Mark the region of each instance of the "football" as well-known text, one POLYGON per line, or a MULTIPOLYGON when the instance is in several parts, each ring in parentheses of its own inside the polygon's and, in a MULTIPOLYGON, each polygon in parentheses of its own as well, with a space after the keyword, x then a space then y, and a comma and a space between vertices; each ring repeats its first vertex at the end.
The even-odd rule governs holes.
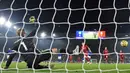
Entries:
POLYGON ((122 47, 127 47, 128 45, 128 41, 126 40, 122 40, 120 44, 122 47))

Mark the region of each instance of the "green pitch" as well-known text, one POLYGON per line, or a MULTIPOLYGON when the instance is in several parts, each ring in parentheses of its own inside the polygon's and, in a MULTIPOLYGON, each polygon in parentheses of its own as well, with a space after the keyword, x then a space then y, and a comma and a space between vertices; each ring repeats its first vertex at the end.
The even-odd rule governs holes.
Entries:
MULTIPOLYGON (((54 64, 54 66, 51 71, 53 73, 67 73, 65 69, 66 68, 68 69, 68 73, 84 73, 83 69, 83 67, 85 71, 86 69, 86 72, 85 73, 100 73, 100 69, 101 69, 102 71, 102 73, 118 73, 118 72, 121 73, 130 73, 130 64, 118 64, 117 66, 119 70, 117 71, 116 68, 116 64, 100 64, 101 65, 99 66, 99 64, 87 64, 86 62, 83 66, 83 63, 66 63, 68 64, 62 63, 51 63, 53 66, 54 64), (99 67, 101 68, 99 69, 99 67)), ((22 62, 18 63, 17 68, 18 66, 19 70, 16 69, 16 62, 13 62, 8 70, 1 70, 1 73, 34 73, 32 72, 37 73, 50 73, 50 71, 49 69, 47 70, 48 69, 44 70, 46 69, 36 70, 29 69, 26 67, 26 63, 24 62, 22 62)), ((5 65, 5 63, 2 63, 2 67, 6 66, 5 65)), ((43 64, 45 63, 40 63, 43 64)))

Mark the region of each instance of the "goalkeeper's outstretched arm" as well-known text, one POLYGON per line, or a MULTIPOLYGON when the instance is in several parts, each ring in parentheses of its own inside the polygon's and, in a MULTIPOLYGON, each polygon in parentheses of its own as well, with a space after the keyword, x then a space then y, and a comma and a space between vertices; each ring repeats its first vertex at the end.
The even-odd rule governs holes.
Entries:
POLYGON ((32 43, 37 32, 37 28, 35 28, 30 34, 26 36, 28 38, 24 40, 26 40, 27 41, 31 41, 32 43))
POLYGON ((19 48, 20 41, 18 42, 16 42, 13 47, 12 51, 13 51, 10 55, 6 63, 5 69, 7 69, 10 65, 12 61, 16 54, 16 51, 18 51, 18 46, 19 48))
MULTIPOLYGON (((26 37, 34 37, 37 32, 37 28, 36 28, 26 37)), ((37 26, 36 25, 36 27, 37 27, 37 26)))
POLYGON ((16 53, 12 54, 11 54, 8 59, 6 63, 5 69, 7 69, 10 65, 13 59, 16 54, 16 53))

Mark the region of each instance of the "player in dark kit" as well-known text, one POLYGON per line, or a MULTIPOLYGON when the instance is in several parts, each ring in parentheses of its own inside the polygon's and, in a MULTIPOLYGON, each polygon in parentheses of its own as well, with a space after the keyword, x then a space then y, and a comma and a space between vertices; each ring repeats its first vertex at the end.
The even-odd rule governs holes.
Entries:
POLYGON ((20 39, 15 42, 12 49, 10 49, 14 51, 14 52, 10 54, 10 55, 6 63, 5 69, 7 69, 10 65, 12 61, 16 54, 22 55, 20 56, 23 57, 24 61, 27 63, 27 67, 29 68, 40 69, 44 68, 48 68, 48 66, 45 66, 39 65, 40 62, 45 61, 50 59, 51 55, 49 49, 47 52, 49 53, 41 54, 39 50, 35 48, 35 46, 33 40, 36 33, 37 29, 36 29, 30 33, 27 37, 25 37, 25 33, 24 29, 18 29, 17 31, 17 35, 20 36, 20 39))
POLYGON ((108 60, 108 54, 109 52, 106 46, 103 52, 104 56, 105 63, 106 62, 107 64, 108 60))
POLYGON ((121 49, 119 55, 120 59, 120 63, 124 63, 124 54, 121 49))

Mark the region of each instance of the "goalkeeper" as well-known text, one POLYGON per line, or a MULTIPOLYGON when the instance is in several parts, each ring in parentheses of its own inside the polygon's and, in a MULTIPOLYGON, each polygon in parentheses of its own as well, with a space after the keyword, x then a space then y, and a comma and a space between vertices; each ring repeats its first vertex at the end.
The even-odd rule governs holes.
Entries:
POLYGON ((14 52, 10 54, 10 55, 6 63, 5 69, 7 69, 10 65, 13 59, 17 53, 21 55, 26 63, 27 63, 27 67, 29 68, 40 69, 44 68, 48 68, 48 66, 45 66, 39 65, 40 62, 45 61, 50 59, 51 55, 49 50, 45 51, 48 53, 42 54, 41 54, 39 50, 35 48, 33 40, 36 33, 37 29, 36 29, 30 33, 27 37, 25 37, 25 33, 24 29, 19 29, 18 28, 17 33, 18 36, 22 36, 23 40, 21 38, 15 42, 12 49, 10 49, 14 51, 14 52), (18 53, 19 52, 21 53, 18 53))

